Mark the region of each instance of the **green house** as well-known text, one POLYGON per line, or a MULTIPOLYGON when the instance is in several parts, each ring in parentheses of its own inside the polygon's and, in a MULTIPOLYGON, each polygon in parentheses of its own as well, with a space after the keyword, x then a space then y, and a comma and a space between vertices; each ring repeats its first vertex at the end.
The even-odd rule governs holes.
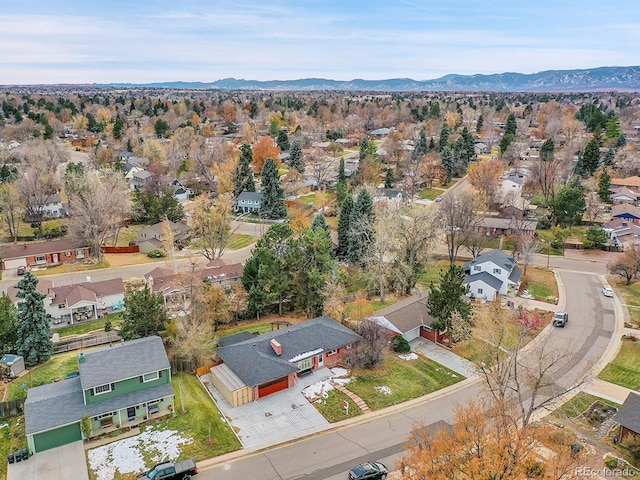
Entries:
POLYGON ((91 430, 88 438, 115 430, 136 426, 148 420, 173 413, 174 393, 171 383, 170 365, 161 338, 154 336, 112 345, 108 347, 77 354, 79 376, 58 382, 29 389, 24 407, 26 432, 29 450, 35 453, 86 438, 82 431, 81 423, 86 414, 90 420, 91 430))

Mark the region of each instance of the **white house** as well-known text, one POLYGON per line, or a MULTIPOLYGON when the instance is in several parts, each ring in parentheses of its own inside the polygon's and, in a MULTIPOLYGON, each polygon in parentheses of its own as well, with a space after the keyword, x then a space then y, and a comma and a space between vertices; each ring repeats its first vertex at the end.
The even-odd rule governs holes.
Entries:
POLYGON ((507 255, 500 250, 496 249, 481 253, 472 260, 464 264, 463 269, 469 273, 462 284, 469 286, 470 294, 477 298, 482 298, 490 301, 494 301, 497 295, 503 295, 508 293, 509 289, 518 285, 521 277, 522 271, 516 264, 515 259, 507 255))

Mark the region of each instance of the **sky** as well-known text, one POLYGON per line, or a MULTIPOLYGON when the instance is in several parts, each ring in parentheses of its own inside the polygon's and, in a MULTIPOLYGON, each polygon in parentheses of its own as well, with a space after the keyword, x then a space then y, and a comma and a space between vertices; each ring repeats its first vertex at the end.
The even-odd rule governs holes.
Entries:
POLYGON ((640 2, 636 0, 424 0, 278 0, 218 0, 0 0, 0 84, 109 83, 144 83, 182 80, 208 82, 230 77, 257 80, 286 80, 315 77, 337 80, 407 78, 418 80, 434 79, 447 74, 533 73, 548 70, 640 65, 640 2))

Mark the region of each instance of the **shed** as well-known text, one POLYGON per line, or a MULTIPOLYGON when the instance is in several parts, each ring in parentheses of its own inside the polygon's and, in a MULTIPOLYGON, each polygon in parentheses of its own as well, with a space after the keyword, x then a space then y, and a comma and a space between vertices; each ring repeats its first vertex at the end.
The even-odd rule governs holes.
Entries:
POLYGON ((18 355, 6 354, 0 359, 0 363, 9 366, 11 370, 11 376, 15 377, 25 370, 25 366, 23 357, 18 355))

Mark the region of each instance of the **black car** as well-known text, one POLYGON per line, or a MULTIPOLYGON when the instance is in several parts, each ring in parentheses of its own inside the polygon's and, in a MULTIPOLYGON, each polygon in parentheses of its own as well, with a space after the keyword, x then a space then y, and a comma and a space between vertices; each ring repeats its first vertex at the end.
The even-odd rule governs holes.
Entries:
POLYGON ((556 312, 553 318, 553 325, 557 327, 565 327, 568 321, 568 313, 564 312, 556 312))
POLYGON ((18 266, 16 270, 17 275, 24 275, 26 272, 26 266, 18 266))
POLYGON ((384 464, 377 462, 366 462, 352 469, 349 473, 349 480, 382 480, 386 478, 388 471, 384 464))

